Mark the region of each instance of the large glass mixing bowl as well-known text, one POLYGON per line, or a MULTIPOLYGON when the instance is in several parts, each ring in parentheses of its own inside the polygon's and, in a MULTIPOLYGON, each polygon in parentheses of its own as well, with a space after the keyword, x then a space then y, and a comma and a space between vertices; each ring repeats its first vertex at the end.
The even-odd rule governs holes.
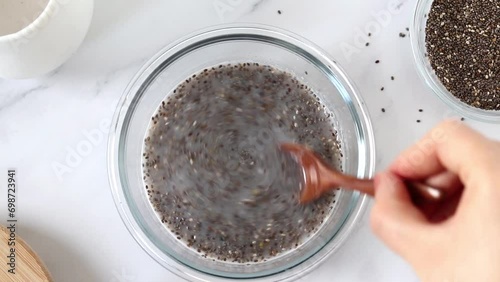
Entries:
POLYGON ((306 40, 289 32, 266 26, 247 25, 247 26, 226 26, 201 32, 183 39, 161 51, 143 67, 127 88, 115 115, 110 136, 108 157, 110 181, 115 202, 122 219, 136 241, 159 263, 177 275, 191 281, 223 281, 227 279, 254 279, 260 281, 291 281, 306 274, 332 254, 348 237, 362 216, 368 201, 367 197, 356 192, 340 189, 332 210, 317 233, 296 249, 265 262, 250 264, 240 264, 206 259, 177 239, 161 222, 150 202, 144 186, 141 166, 143 143, 151 118, 161 102, 184 80, 203 69, 222 64, 251 62, 270 65, 293 74, 317 93, 323 103, 334 115, 335 125, 343 150, 342 166, 345 172, 363 178, 371 177, 374 170, 374 140, 368 113, 354 86, 337 63, 329 58, 325 52, 306 40))

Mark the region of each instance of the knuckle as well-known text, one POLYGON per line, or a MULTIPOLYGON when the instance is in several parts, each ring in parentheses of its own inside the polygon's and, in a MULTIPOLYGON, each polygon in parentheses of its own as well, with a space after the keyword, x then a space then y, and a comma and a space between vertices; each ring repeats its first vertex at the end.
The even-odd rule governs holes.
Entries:
POLYGON ((447 133, 451 132, 456 129, 456 128, 462 124, 455 120, 449 119, 451 120, 446 120, 440 123, 436 128, 436 129, 445 133, 447 133))
POLYGON ((472 129, 464 123, 458 120, 453 119, 447 120, 438 125, 435 129, 439 134, 444 141, 454 141, 459 140, 469 135, 472 129))

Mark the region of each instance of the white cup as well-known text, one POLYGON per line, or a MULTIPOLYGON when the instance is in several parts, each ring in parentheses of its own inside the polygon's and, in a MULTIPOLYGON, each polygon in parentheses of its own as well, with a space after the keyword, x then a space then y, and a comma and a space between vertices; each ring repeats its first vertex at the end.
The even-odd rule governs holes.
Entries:
POLYGON ((93 13, 94 0, 0 0, 0 9, 4 9, 0 14, 4 20, 0 20, 0 77, 16 79, 37 77, 50 72, 62 65, 76 51, 83 41, 90 25, 93 13), (19 1, 15 4, 7 4, 9 1, 19 1))

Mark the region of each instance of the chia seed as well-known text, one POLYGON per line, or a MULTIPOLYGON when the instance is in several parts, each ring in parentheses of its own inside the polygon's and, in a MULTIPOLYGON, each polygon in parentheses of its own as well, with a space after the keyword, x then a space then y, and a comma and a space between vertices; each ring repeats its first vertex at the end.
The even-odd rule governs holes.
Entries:
POLYGON ((472 106, 486 110, 500 110, 500 5, 498 1, 492 0, 435 0, 428 17, 426 31, 426 45, 431 65, 441 82, 451 93, 462 101, 472 106))
POLYGON ((299 166, 289 154, 284 154, 278 149, 281 142, 294 142, 306 145, 323 157, 327 163, 341 170, 341 148, 334 126, 333 114, 324 108, 318 95, 292 75, 272 67, 249 63, 215 66, 197 74, 178 86, 161 104, 151 120, 143 148, 144 184, 150 201, 162 223, 171 231, 173 236, 203 258, 230 263, 244 264, 261 262, 288 252, 301 246, 308 238, 316 233, 333 211, 337 190, 309 205, 299 205, 300 183, 299 166))

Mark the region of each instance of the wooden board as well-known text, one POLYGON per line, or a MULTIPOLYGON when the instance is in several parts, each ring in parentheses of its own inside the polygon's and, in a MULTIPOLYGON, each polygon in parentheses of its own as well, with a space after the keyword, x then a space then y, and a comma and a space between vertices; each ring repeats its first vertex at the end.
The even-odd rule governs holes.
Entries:
POLYGON ((43 263, 33 250, 20 238, 17 233, 15 237, 15 274, 9 273, 10 266, 7 264, 11 261, 8 257, 11 253, 11 248, 14 247, 8 245, 11 232, 5 226, 0 226, 0 237, 2 238, 0 244, 1 267, 0 276, 0 282, 51 282, 53 281, 47 269, 43 263))

